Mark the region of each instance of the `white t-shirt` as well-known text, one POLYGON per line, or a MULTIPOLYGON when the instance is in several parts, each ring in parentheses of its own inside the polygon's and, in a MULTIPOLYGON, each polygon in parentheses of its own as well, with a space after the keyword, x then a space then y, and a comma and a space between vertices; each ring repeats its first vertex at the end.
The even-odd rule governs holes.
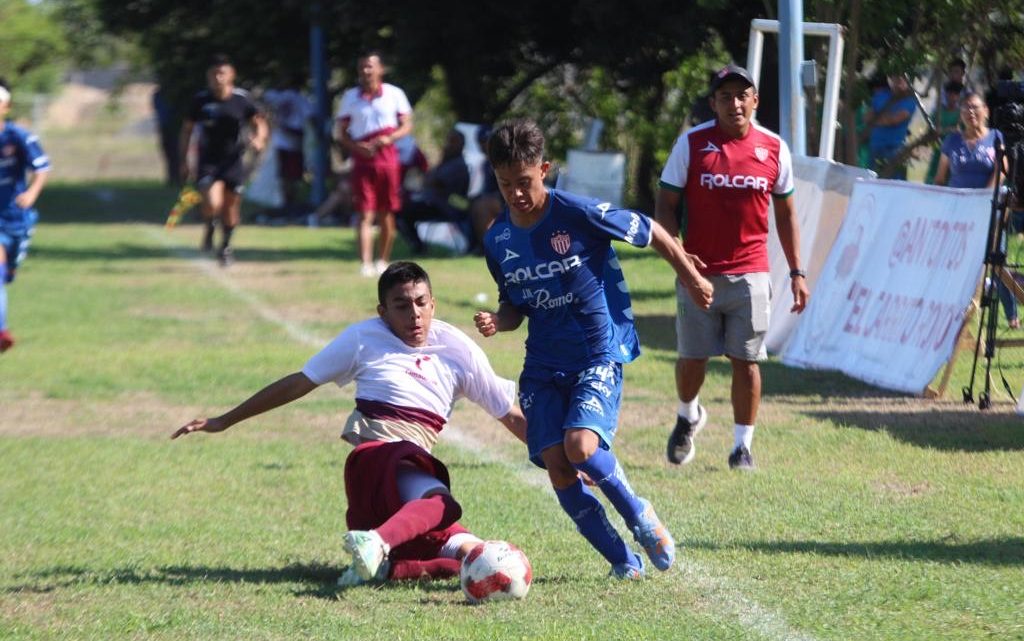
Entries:
POLYGON ((515 399, 515 382, 500 377, 495 373, 482 349, 460 330, 440 320, 432 320, 426 347, 409 347, 394 334, 382 319, 374 318, 351 325, 306 363, 301 371, 317 385, 332 381, 341 387, 354 380, 356 384, 356 399, 427 412, 447 420, 450 416, 454 402, 464 397, 477 404, 495 418, 501 418, 511 412, 515 399))
POLYGON ((389 132, 398 128, 400 115, 412 113, 412 108, 403 90, 389 83, 382 83, 379 91, 375 96, 363 93, 362 88, 358 86, 346 90, 342 98, 337 115, 338 119, 348 120, 347 129, 352 140, 361 141, 378 132, 389 132))

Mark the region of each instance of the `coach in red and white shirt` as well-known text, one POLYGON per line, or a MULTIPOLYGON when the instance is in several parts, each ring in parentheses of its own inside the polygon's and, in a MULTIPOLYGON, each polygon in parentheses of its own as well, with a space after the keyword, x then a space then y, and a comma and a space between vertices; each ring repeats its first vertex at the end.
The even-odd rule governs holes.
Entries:
POLYGON ((708 311, 695 306, 677 282, 677 390, 680 401, 677 422, 668 442, 667 457, 674 464, 689 463, 695 455, 693 439, 706 423, 707 413, 697 400, 709 357, 725 354, 732 363, 732 400, 735 428, 735 446, 727 461, 732 469, 752 469, 754 465, 750 451, 761 390, 758 362, 766 357, 763 341, 769 320, 770 291, 767 247, 769 202, 773 202, 780 242, 790 267, 795 314, 803 311, 809 294, 799 262, 799 231, 794 207, 792 166, 789 148, 781 138, 752 120, 759 99, 755 84, 746 69, 731 64, 713 76, 709 100, 716 117, 683 133, 677 140, 661 176, 655 218, 670 232, 678 235, 679 225, 675 213, 681 197, 686 197, 686 226, 683 245, 702 273, 714 286, 714 300, 708 311))
POLYGON ((383 82, 384 69, 380 54, 371 51, 358 59, 359 85, 347 90, 343 95, 337 116, 336 137, 353 158, 352 185, 354 207, 361 215, 359 230, 359 247, 362 264, 360 273, 366 277, 374 277, 386 268, 392 249, 395 232, 395 213, 401 209, 400 186, 400 160, 394 142, 412 131, 412 108, 403 90, 393 85, 383 82), (372 233, 375 217, 381 229, 378 260, 373 261, 372 233))

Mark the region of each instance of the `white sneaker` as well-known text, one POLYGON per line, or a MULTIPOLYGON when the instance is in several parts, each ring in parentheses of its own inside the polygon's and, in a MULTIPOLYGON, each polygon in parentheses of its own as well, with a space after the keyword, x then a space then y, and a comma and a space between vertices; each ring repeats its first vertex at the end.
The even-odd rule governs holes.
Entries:
POLYGON ((344 536, 344 547, 352 554, 354 567, 359 576, 365 581, 373 579, 386 559, 389 551, 388 546, 374 530, 365 531, 349 531, 344 536))
POLYGON ((388 262, 378 258, 374 265, 376 270, 376 275, 382 275, 389 265, 388 262))
POLYGON ((354 564, 348 566, 343 573, 337 580, 337 586, 341 588, 346 588, 355 587, 370 583, 376 584, 386 582, 391 564, 386 559, 380 566, 374 578, 370 581, 364 580, 357 571, 354 564))
POLYGON ((377 271, 372 263, 362 263, 361 265, 360 272, 361 276, 367 278, 371 278, 377 276, 377 271))

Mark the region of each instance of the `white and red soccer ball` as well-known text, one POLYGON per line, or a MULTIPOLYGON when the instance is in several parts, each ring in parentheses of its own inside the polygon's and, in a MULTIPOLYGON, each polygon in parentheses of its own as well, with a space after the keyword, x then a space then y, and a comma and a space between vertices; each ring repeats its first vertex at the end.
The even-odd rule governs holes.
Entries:
POLYGON ((477 604, 488 600, 511 599, 520 599, 526 596, 532 580, 532 567, 525 554, 510 543, 503 541, 486 541, 478 544, 466 555, 461 564, 460 579, 463 592, 470 603, 477 604))

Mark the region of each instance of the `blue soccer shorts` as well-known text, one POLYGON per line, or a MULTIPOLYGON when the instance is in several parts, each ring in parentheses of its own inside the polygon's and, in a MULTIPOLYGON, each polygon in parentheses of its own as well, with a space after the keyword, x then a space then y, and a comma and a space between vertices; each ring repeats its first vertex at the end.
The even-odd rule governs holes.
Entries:
POLYGON ((600 438, 602 448, 609 449, 616 433, 622 389, 622 363, 610 362, 578 371, 569 372, 534 366, 526 366, 520 378, 520 405, 527 420, 527 442, 530 461, 541 468, 545 467, 541 459, 541 451, 563 442, 566 430, 584 428, 595 432, 600 438))

